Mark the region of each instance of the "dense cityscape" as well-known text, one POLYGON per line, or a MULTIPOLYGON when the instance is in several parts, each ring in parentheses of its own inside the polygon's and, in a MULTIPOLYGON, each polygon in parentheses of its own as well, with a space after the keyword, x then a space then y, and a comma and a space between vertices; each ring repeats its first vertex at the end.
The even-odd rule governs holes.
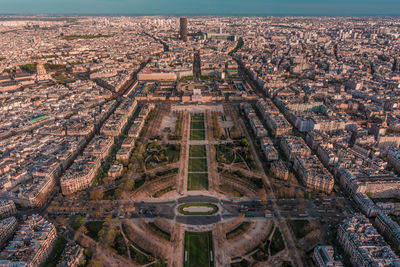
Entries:
POLYGON ((0 198, 0 267, 35 266, 171 266, 175 267, 240 266, 320 267, 359 266, 395 267, 400 265, 400 19, 388 17, 251 17, 98 16, 3 15, 0 19, 0 198))

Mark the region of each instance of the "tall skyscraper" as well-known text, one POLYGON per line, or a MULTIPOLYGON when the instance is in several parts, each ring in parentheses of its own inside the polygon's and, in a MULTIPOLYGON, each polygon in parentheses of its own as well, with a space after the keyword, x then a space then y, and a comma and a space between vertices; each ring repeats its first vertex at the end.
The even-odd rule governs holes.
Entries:
POLYGON ((181 19, 180 17, 180 29, 179 33, 180 37, 181 40, 186 42, 188 39, 188 32, 187 25, 188 27, 188 22, 187 18, 182 17, 181 19))

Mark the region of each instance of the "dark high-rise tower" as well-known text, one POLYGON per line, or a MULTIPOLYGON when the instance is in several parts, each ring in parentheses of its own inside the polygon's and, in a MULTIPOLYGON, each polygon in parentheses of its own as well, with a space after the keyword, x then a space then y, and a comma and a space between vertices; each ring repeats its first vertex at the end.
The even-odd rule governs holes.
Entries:
POLYGON ((180 17, 180 29, 179 33, 180 37, 181 40, 186 42, 188 39, 188 32, 187 25, 188 27, 188 22, 187 18, 182 17, 181 19, 180 17))

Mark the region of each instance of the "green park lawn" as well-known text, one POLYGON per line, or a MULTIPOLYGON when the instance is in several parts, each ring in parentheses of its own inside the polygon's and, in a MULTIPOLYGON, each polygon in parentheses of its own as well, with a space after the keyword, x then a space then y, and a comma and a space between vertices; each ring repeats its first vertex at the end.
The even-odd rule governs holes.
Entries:
POLYGON ((204 232, 200 233, 196 232, 185 232, 184 257, 184 267, 209 267, 214 266, 214 254, 212 257, 213 251, 212 232, 204 232))
POLYGON ((189 173, 188 176, 188 190, 208 190, 208 173, 189 173))
POLYGON ((193 131, 193 128, 190 132, 190 140, 205 140, 205 130, 200 130, 194 129, 193 131))
POLYGON ((191 127, 192 131, 194 129, 199 129, 203 130, 205 129, 204 122, 205 121, 192 121, 191 123, 191 127))
POLYGON ((206 172, 208 171, 207 166, 207 159, 205 158, 190 158, 189 161, 189 172, 206 172))
POLYGON ((197 121, 204 122, 204 115, 192 115, 191 118, 192 123, 193 121, 197 121))
POLYGON ((206 157, 206 146, 204 145, 190 145, 189 153, 189 157, 206 157))

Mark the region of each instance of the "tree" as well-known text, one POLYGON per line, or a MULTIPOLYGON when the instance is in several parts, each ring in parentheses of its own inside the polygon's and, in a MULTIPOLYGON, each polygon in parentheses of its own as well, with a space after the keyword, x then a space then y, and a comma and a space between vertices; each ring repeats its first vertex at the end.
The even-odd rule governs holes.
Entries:
POLYGON ((98 233, 98 238, 101 242, 103 240, 105 233, 105 231, 103 227, 98 233))
POLYGON ((134 181, 135 180, 131 179, 127 181, 125 186, 125 190, 128 191, 130 191, 134 189, 134 181))
POLYGON ((104 195, 104 191, 101 187, 100 189, 96 189, 91 192, 90 193, 90 199, 93 200, 99 200, 103 199, 104 195))
POLYGON ((108 227, 110 226, 112 222, 112 218, 110 214, 109 216, 106 217, 105 220, 103 224, 103 226, 108 227))
POLYGON ((103 264, 103 259, 104 258, 100 257, 98 258, 94 261, 92 262, 92 266, 95 267, 101 267, 105 266, 103 264))
POLYGON ((250 145, 250 144, 246 138, 242 138, 242 140, 241 141, 244 146, 249 147, 250 145))
POLYGON ((107 233, 104 239, 103 245, 107 247, 108 246, 110 246, 113 242, 115 238, 115 236, 116 234, 114 229, 110 229, 107 233))
POLYGON ((123 185, 125 184, 120 184, 116 190, 115 189, 114 195, 115 199, 119 199, 121 197, 123 190, 123 185))
POLYGON ((155 148, 159 147, 159 143, 157 141, 153 141, 151 144, 151 148, 155 148))

